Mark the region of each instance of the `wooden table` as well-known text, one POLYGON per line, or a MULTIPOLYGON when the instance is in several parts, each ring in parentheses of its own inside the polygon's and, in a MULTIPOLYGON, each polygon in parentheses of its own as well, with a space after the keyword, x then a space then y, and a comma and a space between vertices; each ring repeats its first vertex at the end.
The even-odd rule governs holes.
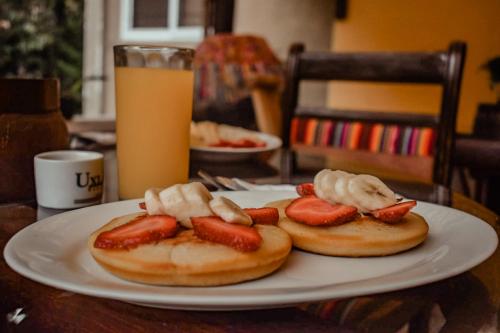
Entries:
MULTIPOLYGON (((448 279, 423 286, 394 292, 326 302, 306 304, 296 307, 268 310, 221 312, 178 311, 148 308, 117 301, 80 295, 46 286, 22 277, 9 268, 3 259, 0 263, 0 311, 2 318, 0 325, 0 332, 154 332, 158 331, 173 332, 371 332, 395 332, 403 327, 402 332, 427 332, 429 325, 434 328, 442 327, 441 332, 478 332, 482 329, 497 329, 500 304, 500 252, 498 248, 493 256, 470 271, 448 279)), ((36 205, 28 203, 0 204, 0 249, 18 231, 46 214, 47 210, 37 210, 36 205)), ((471 200, 459 195, 454 195, 454 207, 483 218, 499 232, 498 217, 490 211, 471 200)), ((108 173, 113 172, 112 156, 107 163, 108 173)), ((108 191, 107 196, 109 202, 117 197, 108 191)))

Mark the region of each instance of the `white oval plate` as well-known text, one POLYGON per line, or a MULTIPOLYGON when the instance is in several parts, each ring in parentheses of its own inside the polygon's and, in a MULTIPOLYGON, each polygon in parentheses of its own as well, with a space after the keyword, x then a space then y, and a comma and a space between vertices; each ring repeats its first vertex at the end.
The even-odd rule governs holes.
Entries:
MULTIPOLYGON (((422 245, 412 250, 391 256, 370 258, 345 258, 322 256, 294 250, 285 264, 279 271, 267 277, 257 280, 229 286, 217 287, 179 287, 151 286, 122 280, 108 273, 93 260, 86 247, 87 236, 114 217, 137 211, 138 200, 130 200, 85 208, 53 216, 37 222, 20 231, 10 239, 4 250, 4 257, 9 266, 21 275, 47 285, 86 295, 115 299, 155 307, 190 310, 234 310, 283 307, 306 302, 386 292, 425 284, 453 276, 468 270, 488 258, 496 249, 498 239, 495 230, 482 220, 457 210, 420 201, 414 210, 425 218, 430 226, 429 238, 422 245)), ((244 207, 259 207, 271 201, 297 196, 293 191, 248 191, 244 192, 220 192, 244 207)))
POLYGON ((244 160, 258 156, 264 153, 271 152, 281 147, 283 141, 278 137, 273 135, 260 132, 253 132, 253 134, 266 143, 266 147, 244 148, 218 147, 202 146, 191 146, 191 157, 198 160, 217 161, 235 161, 244 160))

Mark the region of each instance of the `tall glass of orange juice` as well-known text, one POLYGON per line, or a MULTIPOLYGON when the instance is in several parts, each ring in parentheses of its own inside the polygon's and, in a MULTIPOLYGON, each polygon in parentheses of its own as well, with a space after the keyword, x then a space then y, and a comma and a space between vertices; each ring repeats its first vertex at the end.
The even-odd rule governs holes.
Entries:
POLYGON ((120 199, 126 199, 142 197, 146 189, 152 187, 166 187, 176 183, 187 182, 189 161, 189 133, 192 110, 194 76, 192 68, 194 50, 171 47, 120 45, 114 47, 115 75, 117 155, 120 199))

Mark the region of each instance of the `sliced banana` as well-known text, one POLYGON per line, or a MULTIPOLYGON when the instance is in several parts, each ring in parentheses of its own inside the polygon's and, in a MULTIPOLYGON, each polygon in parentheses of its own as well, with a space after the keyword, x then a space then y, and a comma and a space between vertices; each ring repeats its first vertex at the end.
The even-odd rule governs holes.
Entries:
POLYGON ((360 212, 365 212, 390 206, 397 202, 396 196, 379 178, 369 175, 356 175, 340 170, 336 170, 324 169, 317 174, 314 179, 314 189, 317 196, 322 199, 334 204, 342 204, 356 207, 360 212))
POLYGON ((197 123, 192 123, 191 128, 191 135, 197 138, 202 141, 206 145, 217 144, 220 140, 218 129, 218 124, 210 121, 202 121, 197 123))
POLYGON ((210 207, 215 214, 222 218, 225 222, 232 223, 236 223, 250 226, 252 224, 252 220, 248 214, 235 203, 229 199, 223 196, 212 199, 209 203, 210 207))
POLYGON ((190 217, 207 216, 214 215, 208 203, 212 198, 210 193, 203 184, 196 182, 186 184, 176 184, 160 192, 159 196, 165 213, 174 217, 185 227, 192 228, 190 217))
POLYGON ((185 199, 182 193, 180 184, 176 184, 165 189, 159 193, 159 197, 162 204, 164 208, 165 213, 177 218, 178 212, 178 207, 183 207, 184 209, 185 203, 185 199))
POLYGON ((202 183, 198 182, 191 182, 193 183, 183 184, 181 190, 185 198, 189 204, 188 212, 189 217, 179 220, 180 224, 187 228, 193 228, 190 218, 192 217, 205 216, 209 216, 213 215, 213 211, 211 209, 209 205, 209 201, 213 199, 212 195, 208 190, 202 183))
POLYGON ((166 214, 163 208, 163 206, 159 197, 159 194, 162 189, 158 188, 151 188, 147 190, 146 191, 144 197, 147 213, 150 215, 162 215, 166 214))
POLYGON ((335 189, 335 194, 336 202, 345 205, 353 206, 360 209, 355 200, 352 194, 350 193, 349 188, 350 180, 356 177, 355 175, 349 175, 337 179, 334 187, 335 189))
POLYGON ((316 195, 320 198, 327 201, 331 202, 333 201, 334 191, 334 185, 336 181, 336 177, 332 170, 328 169, 324 169, 318 172, 314 178, 314 190, 316 195))
POLYGON ((314 188, 315 192, 318 197, 331 203, 341 203, 342 197, 337 194, 336 188, 336 184, 339 179, 348 178, 352 177, 355 175, 339 170, 324 169, 315 175, 314 182, 314 188))
POLYGON ((349 180, 347 188, 356 207, 362 212, 366 212, 387 207, 397 203, 397 199, 395 193, 386 186, 379 178, 369 175, 357 175, 349 180))
MULTIPOLYGON (((208 190, 202 183, 198 182, 193 182, 191 183, 181 185, 181 190, 185 198, 190 202, 194 203, 198 202, 205 203, 208 208, 208 202, 213 199, 212 195, 208 190)), ((210 212, 212 211, 207 211, 210 212)))

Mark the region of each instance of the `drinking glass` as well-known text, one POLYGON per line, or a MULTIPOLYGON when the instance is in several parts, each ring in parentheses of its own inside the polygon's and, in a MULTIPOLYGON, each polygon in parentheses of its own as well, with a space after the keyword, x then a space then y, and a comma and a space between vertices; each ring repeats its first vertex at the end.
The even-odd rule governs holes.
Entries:
POLYGON ((142 197, 146 189, 152 187, 166 187, 176 183, 187 183, 189 168, 189 133, 192 110, 194 79, 192 64, 195 52, 190 49, 162 46, 119 45, 114 47, 115 80, 117 154, 119 186, 119 199, 126 199, 142 197))

